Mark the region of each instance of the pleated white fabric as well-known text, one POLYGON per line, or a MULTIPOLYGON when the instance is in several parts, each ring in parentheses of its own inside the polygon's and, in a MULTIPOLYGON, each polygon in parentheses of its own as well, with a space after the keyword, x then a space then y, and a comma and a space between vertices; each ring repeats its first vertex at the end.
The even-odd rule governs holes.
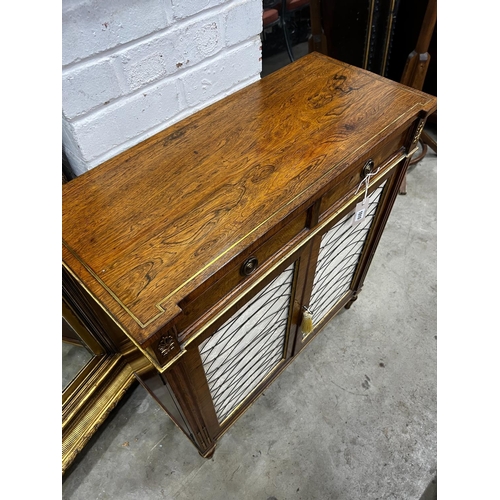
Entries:
POLYGON ((352 225, 354 213, 349 213, 327 232, 323 235, 313 284, 309 308, 313 313, 314 324, 318 324, 348 291, 361 253, 375 214, 385 182, 370 194, 368 198, 369 205, 365 218, 355 225, 352 225))
POLYGON ((221 423, 240 404, 273 369, 283 357, 293 280, 294 263, 268 285, 240 310, 236 313, 209 338, 199 346, 199 350, 218 419, 221 423))

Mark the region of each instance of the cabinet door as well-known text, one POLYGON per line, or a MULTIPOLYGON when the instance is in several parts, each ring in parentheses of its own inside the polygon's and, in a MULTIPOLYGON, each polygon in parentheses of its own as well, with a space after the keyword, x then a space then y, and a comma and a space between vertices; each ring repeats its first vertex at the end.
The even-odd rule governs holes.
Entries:
POLYGON ((295 264, 292 263, 257 294, 244 306, 234 314, 207 339, 198 346, 203 366, 219 425, 246 400, 251 393, 277 368, 286 356, 286 344, 292 300, 295 264))
MULTIPOLYGON (((164 374, 164 380, 187 422, 186 432, 190 437, 202 456, 208 457, 213 453, 217 439, 258 397, 279 374, 291 360, 297 332, 305 280, 310 260, 311 244, 307 243, 288 256, 284 255, 275 261, 272 269, 263 269, 252 275, 235 296, 235 301, 227 303, 223 312, 207 311, 203 331, 187 345, 184 353, 164 374)), ((165 400, 165 394, 146 383, 146 387, 166 409, 169 401, 165 400)))
POLYGON ((311 267, 309 272, 310 294, 306 292, 304 297, 307 310, 312 313, 314 329, 307 333, 298 332, 298 340, 295 352, 299 350, 325 323, 329 319, 353 297, 352 283, 371 228, 387 181, 385 181, 371 192, 368 196, 368 208, 363 219, 354 224, 354 204, 349 212, 319 235, 313 247, 311 267))
POLYGON ((258 285, 256 291, 241 299, 198 340, 189 346, 183 356, 161 377, 167 391, 159 384, 157 379, 141 379, 142 383, 190 438, 203 457, 212 456, 217 438, 254 400, 279 372, 291 355, 291 340, 296 330, 296 322, 292 326, 293 310, 297 318, 299 305, 294 300, 298 261, 294 260, 258 285), (175 413, 181 413, 182 421, 175 417, 175 413), (174 405, 179 412, 172 411, 174 405))

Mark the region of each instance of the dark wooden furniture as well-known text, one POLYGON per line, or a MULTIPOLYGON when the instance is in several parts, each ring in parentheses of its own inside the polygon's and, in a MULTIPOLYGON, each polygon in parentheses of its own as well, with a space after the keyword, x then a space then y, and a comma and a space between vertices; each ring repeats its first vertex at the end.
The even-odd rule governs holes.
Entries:
MULTIPOLYGON (((437 0, 429 0, 415 49, 408 56, 401 80, 401 83, 421 91, 424 85, 430 62, 430 55, 428 51, 436 25, 437 19, 437 0)), ((419 141, 422 147, 422 152, 415 158, 413 158, 409 165, 417 163, 427 154, 428 144, 437 154, 437 142, 423 130, 419 141)), ((400 188, 400 194, 406 194, 406 174, 400 188)))
POLYGON ((393 48, 393 42, 396 31, 396 27, 400 25, 399 12, 400 0, 321 0, 321 11, 322 23, 327 41, 327 54, 337 59, 384 76, 389 77, 393 48))
POLYGON ((141 382, 205 457, 211 456, 220 437, 341 308, 350 306, 357 298, 427 116, 436 108, 435 98, 363 70, 313 53, 178 123, 63 186, 63 280, 106 324, 107 330, 124 333, 156 369, 151 375, 138 376, 141 382), (355 206, 366 198, 364 217, 355 223, 355 206), (306 324, 312 310, 313 329, 306 324))
MULTIPOLYGON (((327 41, 327 55, 334 58, 381 75, 398 82, 401 81, 408 55, 416 48, 428 7, 428 0, 419 1, 383 0, 321 0, 321 21, 327 41)), ((432 95, 437 95, 436 72, 436 29, 434 27, 427 51, 430 55, 430 61, 424 85, 419 89, 432 95)))

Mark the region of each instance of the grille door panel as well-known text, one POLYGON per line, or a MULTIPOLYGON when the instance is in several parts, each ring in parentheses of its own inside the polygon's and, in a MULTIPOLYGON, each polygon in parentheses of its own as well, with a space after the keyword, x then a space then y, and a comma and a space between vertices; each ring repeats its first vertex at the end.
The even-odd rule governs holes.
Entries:
POLYGON ((198 347, 219 423, 223 421, 266 377, 279 363, 283 358, 292 291, 294 264, 292 264, 243 307, 230 318, 209 338, 198 347))
POLYGON ((385 182, 368 196, 369 206, 367 213, 364 219, 356 225, 352 226, 353 212, 348 214, 323 235, 315 274, 309 307, 313 311, 315 323, 318 324, 349 290, 359 259, 376 211, 385 182))

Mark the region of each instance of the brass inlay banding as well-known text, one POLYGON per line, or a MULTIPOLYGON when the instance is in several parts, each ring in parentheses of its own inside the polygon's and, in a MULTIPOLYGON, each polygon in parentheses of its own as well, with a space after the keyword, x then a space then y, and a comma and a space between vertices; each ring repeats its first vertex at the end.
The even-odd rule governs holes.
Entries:
MULTIPOLYGON (((104 282, 90 266, 84 262, 72 247, 63 239, 63 244, 71 254, 103 288, 141 328, 145 328, 159 318, 166 312, 161 304, 168 300, 188 284, 197 278, 201 274, 255 232, 283 211, 297 199, 301 197, 312 186, 310 185, 292 198, 279 209, 256 226, 244 236, 236 241, 211 261, 202 267, 187 280, 176 288, 164 298, 154 305, 159 311, 158 313, 145 322, 141 321, 119 298, 104 282)), ((347 161, 350 157, 355 156, 358 151, 377 138, 385 133, 385 131, 399 121, 403 121, 417 107, 422 108, 424 103, 418 102, 390 123, 380 130, 378 134, 372 137, 353 151, 337 162, 337 165, 347 161)), ((333 167, 317 179, 314 183, 318 183, 324 178, 328 176, 335 167, 333 167)), ((62 264, 69 270, 69 265, 62 264)))
MULTIPOLYGON (((188 339, 183 346, 183 350, 165 365, 161 367, 157 360, 149 354, 147 350, 141 347, 139 343, 132 337, 112 315, 109 315, 117 326, 132 342, 143 354, 156 369, 158 372, 163 373, 181 357, 185 354, 187 346, 195 340, 210 326, 224 315, 241 297, 238 297, 225 306, 223 309, 196 331, 196 335, 188 339)), ((361 193, 345 203, 345 204, 320 223, 313 229, 301 240, 300 245, 305 244, 326 226, 340 213, 356 200, 365 194, 361 193)), ((284 255, 269 269, 254 281, 246 290, 245 295, 249 293, 265 278, 288 258, 293 250, 284 255)), ((384 171, 375 177, 374 182, 377 182, 382 175, 384 175, 402 160, 411 156, 412 152, 399 155, 395 158, 387 165, 382 167, 384 171)), ((96 300, 96 298, 74 273, 63 263, 64 266, 89 294, 96 300)))
POLYGON ((159 365, 156 359, 148 353, 148 351, 139 344, 108 310, 104 308, 104 306, 88 288, 63 261, 63 266, 73 277, 80 285, 93 299, 106 313, 108 316, 115 324, 125 335, 142 353, 155 368, 161 373, 175 361, 183 355, 186 351, 181 351, 177 356, 170 361, 170 363, 163 368, 159 365))
MULTIPOLYGON (((325 228, 329 224, 343 211, 349 206, 364 196, 364 192, 362 192, 352 198, 328 217, 319 223, 312 229, 308 232, 300 242, 300 246, 303 246, 325 228)), ((185 342, 184 347, 186 347, 190 344, 211 325, 221 318, 227 311, 231 309, 236 302, 242 298, 238 297, 227 305, 212 318, 199 327, 196 332, 196 336, 191 337, 185 342)), ((296 248, 293 248, 291 252, 288 252, 279 259, 275 264, 252 283, 245 291, 245 295, 249 293, 272 272, 286 261, 296 248)), ((384 171, 376 176, 373 181, 374 184, 384 175, 400 162, 409 156, 406 154, 402 154, 393 159, 388 165, 383 167, 384 171)))

